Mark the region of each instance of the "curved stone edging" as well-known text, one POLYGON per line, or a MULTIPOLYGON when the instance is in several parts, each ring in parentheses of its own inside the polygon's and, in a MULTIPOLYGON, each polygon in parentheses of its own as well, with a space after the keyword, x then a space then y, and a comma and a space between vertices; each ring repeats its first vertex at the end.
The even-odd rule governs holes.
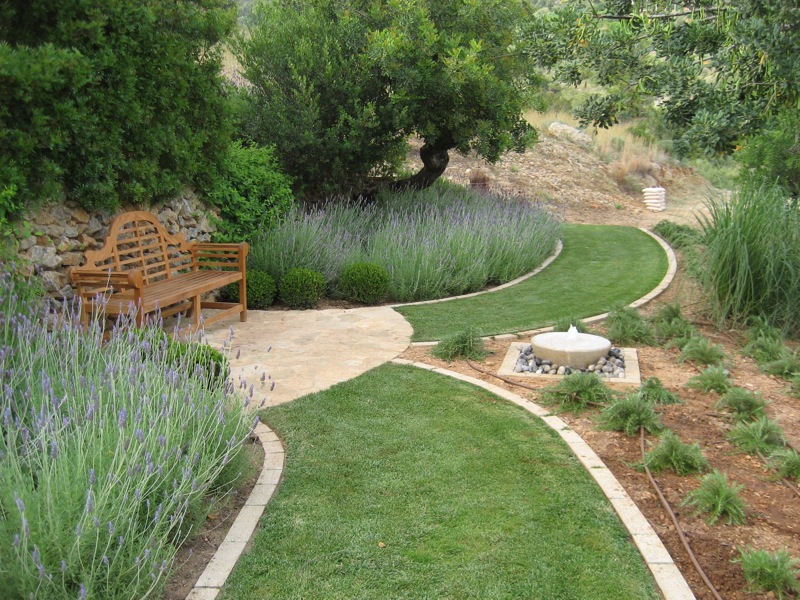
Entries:
MULTIPOLYGON (((649 235, 659 243, 666 253, 668 261, 668 271, 656 287, 647 294, 631 303, 627 306, 637 308, 646 304, 664 292, 672 282, 677 271, 677 260, 673 250, 662 238, 646 228, 640 227, 639 229, 649 235)), ((516 339, 525 336, 552 331, 553 326, 524 331, 486 336, 481 339, 488 340, 499 340, 516 339)), ((589 324, 595 323, 606 319, 610 313, 608 312, 582 319, 584 323, 589 324)), ((439 341, 426 341, 424 342, 412 342, 410 346, 435 346, 439 341)), ((505 285, 509 286, 520 281, 516 280, 505 285)), ((525 278, 537 274, 538 270, 525 277, 525 278)), ((547 265, 542 264, 542 268, 547 265)))
POLYGON ((532 271, 515 279, 493 288, 489 289, 462 295, 416 302, 395 304, 387 305, 391 308, 396 308, 408 306, 414 306, 439 303, 454 300, 468 298, 491 293, 499 291, 520 283, 542 271, 554 261, 560 254, 563 249, 563 243, 561 239, 557 239, 555 251, 550 256, 546 258, 542 264, 532 271))
POLYGON ((258 437, 264 450, 264 461, 260 475, 250 495, 234 521, 223 541, 188 595, 186 600, 212 600, 217 597, 236 563, 248 544, 268 503, 273 496, 281 479, 284 465, 285 451, 282 443, 276 434, 264 423, 258 422, 254 432, 258 437))
POLYGON ((496 385, 456 372, 423 363, 394 358, 393 363, 411 366, 438 373, 480 387, 517 405, 538 417, 557 433, 568 446, 601 489, 610 502, 621 521, 630 534, 641 555, 651 572, 665 600, 695 600, 695 596, 658 535, 619 482, 610 470, 584 440, 561 419, 538 405, 496 385))

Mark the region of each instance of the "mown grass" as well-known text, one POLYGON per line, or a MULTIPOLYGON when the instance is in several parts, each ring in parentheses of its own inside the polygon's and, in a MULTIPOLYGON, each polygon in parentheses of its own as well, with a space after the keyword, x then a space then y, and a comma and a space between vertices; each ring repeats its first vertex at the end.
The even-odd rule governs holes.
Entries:
POLYGON ((652 581, 641 559, 602 493, 555 433, 531 415, 476 387, 411 367, 384 365, 354 380, 261 413, 266 421, 281 434, 287 448, 285 478, 262 521, 251 551, 243 556, 225 587, 224 598, 313 598, 317 599, 406 598, 550 598, 637 599, 657 597, 652 581))
POLYGON ((463 328, 465 322, 475 326, 486 335, 523 331, 549 325, 566 314, 581 318, 605 312, 615 305, 630 303, 652 290, 666 274, 668 263, 663 249, 653 238, 638 229, 630 227, 564 224, 562 230, 563 251, 553 264, 537 275, 517 285, 494 293, 433 304, 396 308, 414 327, 413 341, 425 341, 441 339, 463 328))

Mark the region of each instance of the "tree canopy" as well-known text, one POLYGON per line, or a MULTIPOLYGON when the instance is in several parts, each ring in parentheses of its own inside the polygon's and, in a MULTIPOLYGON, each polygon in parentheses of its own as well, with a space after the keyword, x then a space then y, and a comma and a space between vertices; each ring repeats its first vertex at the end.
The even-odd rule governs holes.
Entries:
POLYGON ((245 134, 262 145, 274 145, 281 163, 306 194, 360 190, 374 178, 389 178, 398 171, 410 136, 416 134, 425 142, 420 153, 425 168, 403 183, 425 188, 445 170, 451 149, 463 153, 473 150, 493 162, 506 150, 522 150, 535 140, 535 132, 522 117, 539 82, 529 57, 515 50, 517 26, 527 17, 526 0, 273 0, 261 3, 253 12, 250 30, 240 41, 237 52, 251 86, 248 92, 250 113, 244 121, 245 134))
POLYGON ((583 121, 604 127, 614 123, 621 112, 639 100, 658 101, 668 126, 674 134, 675 148, 681 154, 730 152, 746 137, 757 134, 778 112, 800 110, 800 9, 794 0, 694 0, 686 4, 663 0, 573 0, 561 8, 541 13, 527 25, 525 47, 541 67, 550 68, 557 80, 573 84, 592 79, 607 90, 590 97, 578 112, 583 121))
POLYGON ((213 171, 228 143, 227 122, 217 43, 229 33, 236 19, 225 0, 82 0, 0 0, 0 222, 45 199, 72 198, 89 207, 110 208, 122 201, 151 201, 163 198, 213 171))

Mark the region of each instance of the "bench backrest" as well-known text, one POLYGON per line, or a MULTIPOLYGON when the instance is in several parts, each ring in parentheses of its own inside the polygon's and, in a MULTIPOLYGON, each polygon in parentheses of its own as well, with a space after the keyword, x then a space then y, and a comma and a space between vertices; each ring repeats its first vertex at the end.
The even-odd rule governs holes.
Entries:
POLYGON ((187 242, 182 234, 171 235, 152 213, 144 211, 133 211, 118 215, 112 222, 103 247, 95 251, 87 251, 85 267, 117 271, 141 270, 146 284, 171 277, 177 274, 195 269, 191 248, 192 244, 187 242))

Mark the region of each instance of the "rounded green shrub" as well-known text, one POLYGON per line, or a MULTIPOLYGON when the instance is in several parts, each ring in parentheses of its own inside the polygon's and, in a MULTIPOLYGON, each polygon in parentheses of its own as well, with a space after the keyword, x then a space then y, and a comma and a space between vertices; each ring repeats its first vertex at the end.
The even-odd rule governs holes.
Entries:
POLYGON ((281 280, 279 292, 281 301, 291 308, 307 309, 316 307, 323 296, 326 288, 325 278, 321 273, 307 268, 291 268, 281 280))
MULTIPOLYGON (((271 275, 265 271, 253 270, 248 270, 246 286, 247 290, 247 308, 258 310, 264 310, 268 308, 273 304, 277 291, 277 284, 271 275)), ((226 287, 224 293, 224 298, 229 301, 234 302, 239 302, 239 283, 234 283, 226 287)))
POLYGON ((389 290, 390 277, 386 269, 380 265, 368 262, 356 262, 345 268, 340 277, 338 287, 345 299, 366 304, 377 304, 385 299, 389 290))
POLYGON ((222 352, 206 344, 184 342, 170 339, 167 353, 168 361, 177 367, 187 369, 191 372, 206 377, 210 386, 216 385, 223 386, 228 375, 228 360, 222 352))

